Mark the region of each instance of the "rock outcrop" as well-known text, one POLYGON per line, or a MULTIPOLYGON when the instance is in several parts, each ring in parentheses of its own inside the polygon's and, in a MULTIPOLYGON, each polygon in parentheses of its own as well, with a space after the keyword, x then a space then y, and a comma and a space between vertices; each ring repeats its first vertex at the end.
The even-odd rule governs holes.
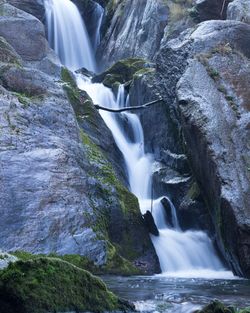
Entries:
POLYGON ((105 66, 109 65, 113 62, 123 58, 136 56, 139 57, 145 57, 151 59, 159 49, 161 38, 162 38, 167 21, 168 12, 167 7, 162 0, 158 1, 149 0, 149 1, 144 0, 140 1, 134 0, 130 0, 123 2, 119 2, 112 19, 99 48, 99 56, 102 60, 101 63, 105 66))
POLYGON ((5 0, 3 1, 7 2, 13 6, 14 6, 34 16, 40 20, 41 21, 45 23, 45 17, 44 0, 21 0, 23 1, 17 0, 5 0))
POLYGON ((250 24, 250 2, 246 0, 235 0, 229 4, 227 11, 227 19, 240 21, 246 23, 250 24))
POLYGON ((1 162, 0 181, 0 207, 1 213, 0 230, 1 234, 0 247, 5 251, 24 250, 36 253, 80 254, 86 256, 97 265, 105 265, 119 259, 120 254, 131 261, 146 257, 152 259, 146 270, 153 271, 158 268, 156 256, 140 214, 137 200, 120 181, 111 163, 116 157, 104 151, 115 145, 110 132, 103 123, 98 123, 100 116, 89 99, 77 89, 68 71, 62 67, 45 39, 44 27, 38 19, 6 3, 1 3, 0 30, 1 39, 0 54, 1 109, 0 120, 1 129, 0 136, 0 156, 1 162), (102 139, 97 136, 100 132, 107 137, 102 139))

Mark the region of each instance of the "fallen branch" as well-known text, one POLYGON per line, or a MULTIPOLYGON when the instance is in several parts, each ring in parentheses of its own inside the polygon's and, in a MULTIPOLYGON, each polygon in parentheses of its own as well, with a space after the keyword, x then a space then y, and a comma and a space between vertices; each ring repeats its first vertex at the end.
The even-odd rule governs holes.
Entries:
POLYGON ((135 110, 144 109, 156 103, 163 101, 163 99, 161 98, 147 103, 143 105, 139 106, 126 107, 118 109, 113 109, 105 107, 100 106, 96 104, 94 104, 95 108, 98 109, 106 111, 115 113, 119 113, 121 112, 135 110))

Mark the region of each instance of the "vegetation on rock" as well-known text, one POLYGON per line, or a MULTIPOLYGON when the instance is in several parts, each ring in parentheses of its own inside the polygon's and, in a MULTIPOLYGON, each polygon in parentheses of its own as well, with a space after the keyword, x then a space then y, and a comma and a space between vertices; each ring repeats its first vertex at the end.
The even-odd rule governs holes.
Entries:
POLYGON ((111 311, 125 308, 124 304, 121 304, 116 296, 107 290, 106 286, 99 278, 95 277, 88 272, 59 259, 49 258, 37 258, 33 260, 20 261, 10 264, 7 268, 0 272, 0 302, 1 312, 16 313, 42 313, 46 312, 87 311, 96 312, 111 311))
POLYGON ((227 306, 217 300, 215 300, 200 310, 195 311, 194 313, 248 313, 250 312, 250 308, 240 309, 239 310, 231 306, 227 306))
POLYGON ((148 62, 145 60, 141 58, 129 58, 127 59, 121 60, 117 62, 104 72, 98 75, 97 75, 93 78, 93 82, 101 82, 106 86, 112 88, 116 85, 132 82, 130 81, 133 79, 134 75, 140 75, 152 72, 155 69, 151 66, 154 64, 148 62))

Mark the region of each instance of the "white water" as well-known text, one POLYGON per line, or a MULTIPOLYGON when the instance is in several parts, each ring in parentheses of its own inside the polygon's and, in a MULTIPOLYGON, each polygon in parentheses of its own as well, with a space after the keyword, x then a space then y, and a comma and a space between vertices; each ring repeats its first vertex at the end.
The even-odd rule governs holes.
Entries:
POLYGON ((96 2, 93 19, 95 19, 97 21, 96 26, 96 28, 94 36, 93 48, 96 53, 97 48, 100 43, 100 30, 103 18, 104 12, 104 10, 102 6, 97 3, 96 2))
POLYGON ((96 68, 94 56, 87 31, 77 7, 69 0, 46 0, 44 1, 46 12, 46 17, 48 32, 48 39, 51 46, 59 56, 62 63, 73 71, 83 67, 91 71, 95 72, 96 68))
MULTIPOLYGON (((160 233, 160 237, 151 236, 152 241, 156 250, 160 263, 163 274, 173 276, 188 276, 201 277, 209 275, 213 278, 232 277, 232 273, 225 270, 216 254, 211 241, 205 233, 200 231, 188 231, 184 232, 180 229, 174 206, 170 201, 172 217, 174 228, 170 227, 165 215, 163 206, 160 199, 154 199, 153 214, 155 221, 160 233)), ((117 115, 106 111, 101 110, 100 114, 111 131, 117 145, 124 157, 131 191, 138 197, 142 214, 151 209, 151 189, 152 167, 154 160, 153 155, 144 153, 144 136, 140 120, 136 114, 128 113, 121 113, 128 121, 129 132, 133 136, 128 136, 121 124, 117 115)), ((70 0, 49 0, 53 2, 53 12, 51 13, 46 5, 49 29, 53 29, 61 49, 57 50, 61 58, 72 70, 80 66, 75 67, 75 60, 70 50, 77 52, 81 50, 85 46, 84 58, 89 53, 90 49, 86 47, 89 43, 85 35, 81 34, 77 28, 78 23, 69 30, 64 24, 74 24, 76 15, 75 9, 69 4, 70 0), (52 21, 51 16, 58 17, 57 23, 57 27, 54 27, 56 21, 52 21), (85 38, 83 41, 71 38, 85 38), (60 39, 64 42, 62 46, 60 46, 60 39), (62 8, 65 4, 67 10, 62 8), (60 12, 64 12, 60 17, 60 12), (77 34, 72 34, 77 30, 77 34)), ((124 87, 120 85, 117 98, 113 94, 110 89, 101 84, 92 84, 90 80, 78 74, 77 79, 78 87, 86 91, 95 103, 105 107, 114 108, 119 108, 128 105, 129 100, 125 94, 124 87)))

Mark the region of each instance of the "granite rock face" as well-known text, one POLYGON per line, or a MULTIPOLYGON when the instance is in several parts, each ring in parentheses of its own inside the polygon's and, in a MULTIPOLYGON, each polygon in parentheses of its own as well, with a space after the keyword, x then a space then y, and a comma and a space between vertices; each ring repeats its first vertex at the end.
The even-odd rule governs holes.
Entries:
POLYGON ((246 0, 235 0, 229 4, 227 11, 227 19, 240 21, 246 23, 250 24, 250 2, 246 0))
MULTIPOLYGON (((183 45, 191 44, 190 49, 194 58, 189 60, 187 67, 177 86, 177 92, 182 125, 189 159, 194 173, 208 201, 211 214, 216 231, 217 242, 231 267, 237 273, 249 277, 250 233, 249 207, 250 203, 249 165, 250 149, 249 123, 250 117, 248 101, 249 95, 249 57, 250 29, 248 25, 240 23, 224 22, 205 22, 200 25, 183 45)), ((182 49, 174 44, 174 49, 182 49)))
POLYGON ((80 254, 86 256, 97 265, 107 264, 117 252, 132 261, 145 256, 154 260, 149 266, 152 273, 158 267, 157 259, 138 208, 138 202, 117 177, 116 171, 119 166, 113 168, 111 162, 117 158, 106 151, 115 144, 110 133, 103 122, 99 127, 100 116, 91 103, 81 107, 89 99, 78 91, 72 79, 68 79, 67 70, 63 69, 53 51, 48 47, 42 23, 34 17, 6 3, 2 3, 0 21, 0 86, 1 103, 0 108, 0 161, 1 165, 0 178, 0 206, 1 210, 0 233, 0 247, 5 251, 24 250, 34 253, 80 254), (131 242, 131 236, 138 238, 128 246, 126 242, 131 242), (97 138, 101 131, 107 138, 97 138), (114 243, 114 232, 120 233, 114 243), (119 223, 114 219, 115 215, 121 219, 119 223))
POLYGON ((48 1, 46 0, 21 0, 23 1, 15 0, 6 0, 6 2, 7 2, 13 6, 14 6, 34 16, 40 20, 40 21, 45 22, 45 16, 44 1, 48 1))
POLYGON ((99 50, 100 57, 105 66, 109 65, 113 62, 124 58, 136 56, 139 57, 145 57, 151 59, 159 48, 161 39, 167 22, 167 16, 168 12, 167 7, 162 0, 158 1, 148 0, 150 1, 142 0, 139 1, 135 0, 129 0, 124 2, 120 2, 117 7, 108 29, 101 43, 99 50), (105 52, 103 56, 103 51, 105 52))

